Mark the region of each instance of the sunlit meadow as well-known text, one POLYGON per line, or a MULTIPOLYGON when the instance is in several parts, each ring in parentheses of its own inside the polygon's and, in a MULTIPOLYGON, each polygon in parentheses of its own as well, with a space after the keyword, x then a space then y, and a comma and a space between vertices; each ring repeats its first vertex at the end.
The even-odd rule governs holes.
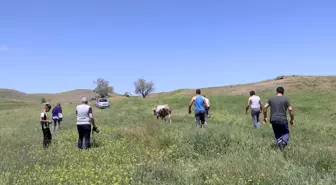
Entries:
MULTIPOLYGON (((77 150, 77 132, 75 118, 75 104, 63 104, 64 119, 61 130, 53 135, 52 146, 45 151, 42 146, 42 133, 38 119, 43 108, 41 104, 28 104, 2 99, 0 105, 0 147, 0 184, 125 184, 153 184, 157 185, 174 184, 198 185, 205 184, 213 185, 218 184, 302 185, 315 184, 326 185, 336 184, 336 102, 336 93, 332 92, 318 93, 286 93, 295 109, 296 119, 296 125, 291 128, 291 138, 288 146, 283 153, 273 146, 274 138, 270 124, 262 125, 261 129, 254 129, 249 115, 244 115, 244 110, 247 100, 247 96, 236 95, 232 96, 208 96, 211 102, 211 116, 208 126, 204 129, 195 129, 193 115, 188 115, 188 104, 191 96, 163 96, 145 99, 134 97, 117 100, 112 99, 111 108, 103 110, 94 109, 97 124, 101 132, 93 136, 95 141, 91 150, 77 150), (168 103, 172 109, 173 115, 173 123, 169 124, 156 119, 151 110, 154 105, 168 103)), ((264 101, 275 93, 260 94, 264 101)))

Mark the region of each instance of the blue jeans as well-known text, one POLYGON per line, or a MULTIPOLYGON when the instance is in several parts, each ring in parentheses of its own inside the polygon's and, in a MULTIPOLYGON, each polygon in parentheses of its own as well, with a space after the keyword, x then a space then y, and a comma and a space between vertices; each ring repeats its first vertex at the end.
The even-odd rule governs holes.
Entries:
POLYGON ((78 135, 79 133, 78 142, 78 148, 81 149, 83 148, 83 137, 85 140, 85 147, 86 149, 90 148, 90 139, 91 129, 91 125, 77 125, 78 135))
POLYGON ((258 108, 256 109, 252 109, 251 111, 251 115, 254 127, 255 128, 259 128, 260 126, 259 117, 260 113, 260 109, 258 108))
POLYGON ((288 121, 286 120, 279 121, 277 120, 275 121, 271 121, 272 126, 274 133, 276 139, 278 144, 280 144, 287 145, 290 136, 289 133, 288 121))

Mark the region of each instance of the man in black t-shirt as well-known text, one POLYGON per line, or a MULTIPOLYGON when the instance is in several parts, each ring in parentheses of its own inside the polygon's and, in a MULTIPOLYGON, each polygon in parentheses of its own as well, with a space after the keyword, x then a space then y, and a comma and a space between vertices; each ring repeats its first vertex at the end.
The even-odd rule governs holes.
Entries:
POLYGON ((264 116, 264 123, 267 123, 267 111, 268 107, 271 107, 271 115, 270 122, 271 122, 275 137, 277 139, 277 143, 281 150, 283 150, 287 144, 289 140, 289 130, 287 116, 286 112, 289 110, 290 116, 290 124, 294 126, 294 112, 289 100, 285 95, 284 97, 284 91, 285 91, 283 87, 279 87, 276 89, 277 95, 269 99, 267 103, 265 105, 263 110, 264 116))

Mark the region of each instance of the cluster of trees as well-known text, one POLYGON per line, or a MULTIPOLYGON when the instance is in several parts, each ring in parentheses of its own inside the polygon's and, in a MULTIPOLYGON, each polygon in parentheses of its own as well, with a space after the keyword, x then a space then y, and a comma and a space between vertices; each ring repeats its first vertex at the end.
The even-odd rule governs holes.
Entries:
MULTIPOLYGON (((134 82, 134 90, 135 94, 141 95, 144 99, 145 98, 151 93, 154 92, 154 83, 151 81, 146 81, 145 79, 139 78, 138 80, 134 82)), ((94 80, 94 84, 96 84, 96 88, 93 90, 96 94, 98 98, 102 98, 110 96, 108 95, 114 92, 114 88, 109 83, 109 81, 105 80, 102 78, 98 78, 95 82, 94 80)), ((131 92, 127 92, 124 94, 126 97, 130 97, 131 96, 131 92)))

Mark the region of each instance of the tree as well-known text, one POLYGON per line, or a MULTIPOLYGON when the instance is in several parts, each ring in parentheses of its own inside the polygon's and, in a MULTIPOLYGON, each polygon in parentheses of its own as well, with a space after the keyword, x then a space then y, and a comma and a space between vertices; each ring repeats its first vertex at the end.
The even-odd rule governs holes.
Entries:
POLYGON ((41 104, 46 103, 45 97, 44 99, 42 96, 41 100, 41 104))
POLYGON ((109 82, 101 78, 99 78, 93 83, 97 85, 97 87, 93 90, 100 98, 104 98, 109 96, 109 93, 113 93, 114 92, 114 88, 111 86, 109 86, 109 82))
POLYGON ((141 94, 143 98, 147 98, 145 97, 147 96, 154 91, 154 83, 152 82, 147 82, 143 79, 139 79, 135 82, 134 83, 135 89, 135 93, 137 94, 141 94))

